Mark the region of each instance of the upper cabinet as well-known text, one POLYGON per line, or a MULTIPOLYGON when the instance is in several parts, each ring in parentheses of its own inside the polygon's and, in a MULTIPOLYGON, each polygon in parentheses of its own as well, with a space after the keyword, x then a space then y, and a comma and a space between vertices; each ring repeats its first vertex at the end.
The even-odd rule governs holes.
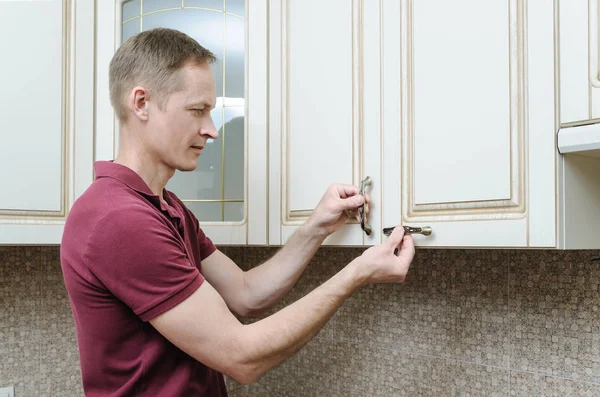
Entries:
POLYGON ((556 245, 555 183, 556 171, 554 81, 554 8, 552 3, 514 0, 449 2, 442 0, 384 1, 382 15, 384 108, 384 184, 387 191, 384 201, 387 222, 432 227, 434 233, 428 237, 417 236, 418 244, 432 246, 547 247, 556 245))
MULTIPOLYGON (((357 184, 368 175, 376 181, 371 192, 374 202, 379 201, 378 192, 381 188, 380 169, 380 143, 378 111, 379 103, 379 48, 364 48, 363 33, 365 12, 376 21, 377 13, 373 13, 359 1, 337 0, 326 1, 308 0, 304 1, 270 0, 269 115, 269 182, 269 244, 282 245, 308 217, 331 183, 357 184)), ((358 224, 350 223, 326 240, 324 244, 345 245, 367 245, 374 240, 365 236, 358 224)), ((377 217, 378 206, 373 205, 372 223, 378 228, 377 217)))
POLYGON ((266 107, 267 87, 267 2, 259 0, 246 3, 242 0, 213 1, 199 0, 120 0, 116 2, 98 2, 97 27, 98 31, 96 105, 96 158, 100 160, 113 160, 118 152, 119 126, 109 101, 108 67, 114 53, 121 43, 139 32, 158 27, 177 29, 189 35, 216 55, 217 61, 212 65, 217 83, 217 105, 211 114, 219 133, 218 140, 209 140, 194 172, 176 172, 167 186, 194 212, 206 234, 217 244, 267 244, 267 161, 267 111, 266 107))
POLYGON ((0 51, 3 61, 0 66, 0 165, 3 171, 3 191, 0 195, 0 244, 59 244, 67 213, 74 201, 87 187, 92 180, 93 134, 93 69, 94 43, 93 2, 80 2, 75 8, 75 2, 67 0, 51 0, 40 2, 0 2, 0 51))
POLYGON ((384 242, 383 228, 398 225, 432 227, 431 236, 414 236, 418 246, 447 247, 600 248, 600 34, 598 1, 459 0, 327 0, 132 0, 98 1, 49 0, 0 3, 0 51, 9 62, 0 64, 0 165, 6 170, 4 192, 0 197, 0 244, 59 244, 68 209, 93 180, 93 160, 113 160, 118 152, 119 126, 109 99, 108 68, 113 55, 124 40, 139 32, 156 27, 171 27, 187 33, 216 54, 217 106, 212 115, 221 136, 207 146, 194 172, 176 173, 168 185, 196 215, 206 233, 216 244, 255 245, 282 245, 305 222, 331 183, 358 184, 371 177, 370 236, 353 220, 325 241, 325 245, 368 246, 384 242))
MULTIPOLYGON (((370 221, 374 232, 368 237, 354 221, 324 242, 333 245, 372 245, 385 240, 381 228, 397 225, 432 227, 431 236, 415 235, 416 245, 435 247, 503 247, 600 248, 600 234, 595 227, 586 225, 585 219, 600 221, 600 163, 595 159, 566 159, 558 153, 556 133, 560 126, 558 87, 571 86, 574 70, 564 80, 555 63, 557 51, 571 44, 557 43, 558 6, 550 2, 515 0, 476 1, 408 0, 302 2, 279 0, 270 2, 269 140, 270 144, 269 243, 283 245, 296 228, 306 220, 330 182, 358 184, 368 175, 373 179, 370 221)), ((584 83, 585 99, 593 91, 584 83)))
POLYGON ((558 64, 560 71, 560 82, 559 86, 560 98, 560 122, 562 126, 577 125, 600 121, 600 84, 599 39, 600 32, 599 17, 599 2, 595 0, 563 0, 558 2, 559 41, 558 64))

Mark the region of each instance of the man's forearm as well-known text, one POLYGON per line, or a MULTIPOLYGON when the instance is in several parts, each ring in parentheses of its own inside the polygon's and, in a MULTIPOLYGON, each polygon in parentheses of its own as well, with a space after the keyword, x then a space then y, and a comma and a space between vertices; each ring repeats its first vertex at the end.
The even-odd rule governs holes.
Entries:
POLYGON ((245 281, 246 302, 250 313, 257 314, 273 305, 283 297, 288 292, 301 276, 310 260, 323 241, 325 236, 312 229, 306 223, 294 233, 286 245, 273 257, 261 265, 244 273, 245 281))
POLYGON ((264 319, 249 325, 244 326, 238 340, 242 340, 245 347, 241 353, 240 364, 245 368, 251 382, 267 371, 295 353, 315 335, 326 323, 345 299, 364 282, 364 278, 358 273, 356 261, 344 268, 333 277, 316 289, 298 301, 276 313, 264 319))

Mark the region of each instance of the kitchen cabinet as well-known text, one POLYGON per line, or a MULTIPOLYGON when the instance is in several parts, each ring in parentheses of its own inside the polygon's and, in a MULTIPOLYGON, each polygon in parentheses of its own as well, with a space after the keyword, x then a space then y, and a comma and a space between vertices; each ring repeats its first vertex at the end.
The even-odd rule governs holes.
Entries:
POLYGON ((282 245, 307 218, 330 182, 359 184, 365 176, 372 176, 372 235, 368 236, 353 222, 325 241, 326 245, 372 245, 384 240, 382 227, 397 225, 432 226, 432 236, 415 236, 417 245, 424 247, 600 248, 600 232, 584 220, 600 221, 600 165, 597 160, 561 156, 557 150, 557 133, 561 124, 559 89, 574 76, 558 72, 555 60, 562 34, 557 39, 559 3, 517 0, 484 2, 475 1, 409 0, 302 2, 279 0, 270 2, 269 167, 269 243, 282 245))
POLYGON ((0 2, 0 52, 3 60, 0 69, 0 166, 3 170, 3 192, 0 196, 0 244, 59 244, 66 217, 73 202, 87 187, 92 180, 93 134, 93 97, 94 45, 93 2, 77 2, 66 0, 50 0, 41 2, 0 2))
POLYGON ((430 225, 434 231, 430 237, 415 236, 420 245, 442 247, 482 246, 487 247, 546 247, 556 245, 556 172, 554 78, 554 8, 552 2, 499 1, 481 2, 474 0, 451 2, 437 0, 415 1, 384 1, 383 22, 384 125, 385 209, 387 222, 396 221, 416 226, 430 225))
POLYGON ((599 5, 597 0, 560 0, 558 4, 559 40, 559 51, 557 51, 557 64, 560 69, 560 83, 558 88, 560 95, 560 122, 562 126, 580 125, 600 121, 600 89, 599 36, 600 32, 599 17, 599 5))
POLYGON ((97 39, 96 126, 95 157, 99 160, 113 160, 118 152, 119 126, 109 99, 108 67, 113 55, 121 43, 135 34, 156 27, 174 28, 188 34, 216 55, 218 59, 213 66, 217 83, 217 107, 211 113, 220 135, 217 140, 209 141, 199 160, 199 167, 193 172, 177 172, 166 187, 174 191, 199 219, 202 229, 216 244, 267 245, 267 102, 267 0, 259 0, 248 2, 232 0, 210 3, 194 0, 160 1, 120 0, 116 2, 97 2, 97 39))
MULTIPOLYGON (((376 40, 379 12, 376 2, 337 0, 326 1, 308 0, 304 1, 270 0, 269 42, 269 244, 283 245, 299 226, 304 223, 331 183, 358 184, 369 175, 374 182, 369 192, 373 200, 370 222, 374 229, 381 229, 380 193, 382 188, 381 169, 380 70, 381 47, 364 44, 376 40)), ((346 225, 325 241, 325 245, 369 245, 377 241, 378 235, 366 236, 355 221, 346 225)))
POLYGON ((114 159, 118 150, 119 127, 109 100, 108 65, 118 46, 131 35, 156 26, 174 27, 189 34, 217 54, 218 105, 213 116, 222 136, 202 155, 197 171, 177 174, 167 187, 176 192, 197 215, 205 232, 220 245, 282 245, 305 222, 331 182, 359 185, 366 177, 372 178, 370 223, 374 232, 368 237, 354 220, 326 240, 324 245, 369 246, 385 241, 382 228, 395 225, 432 226, 432 236, 414 236, 419 247, 546 248, 573 249, 600 248, 600 132, 598 112, 598 4, 594 1, 553 2, 510 0, 445 2, 441 0, 319 1, 266 0, 213 2, 194 0, 122 0, 108 2, 53 0, 42 2, 0 2, 0 33, 11 40, 3 40, 0 49, 12 60, 1 66, 0 164, 6 171, 5 194, 0 197, 0 244, 58 244, 70 206, 93 180, 92 161, 114 159), (211 29, 191 29, 202 22, 211 29))

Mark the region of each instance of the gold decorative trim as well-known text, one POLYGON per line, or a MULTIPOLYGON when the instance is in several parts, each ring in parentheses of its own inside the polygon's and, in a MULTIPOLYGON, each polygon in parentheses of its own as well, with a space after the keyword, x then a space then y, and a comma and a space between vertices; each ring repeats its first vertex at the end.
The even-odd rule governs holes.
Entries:
MULTIPOLYGON (((281 128, 282 133, 281 148, 281 153, 285 153, 285 162, 281 162, 280 183, 280 201, 282 213, 281 226, 298 225, 309 217, 313 210, 291 210, 290 205, 290 172, 289 117, 290 113, 289 62, 290 47, 289 49, 290 23, 289 0, 282 0, 281 15, 281 70, 282 88, 281 97, 282 101, 281 128)), ((363 67, 362 62, 362 14, 363 0, 352 0, 352 130, 352 183, 357 186, 363 174, 363 107, 362 88, 363 80, 362 71, 363 67)))
MULTIPOLYGON (((171 11, 175 11, 183 9, 191 9, 222 13, 228 15, 239 18, 244 19, 246 18, 242 15, 241 15, 217 9, 205 7, 189 6, 184 6, 184 0, 182 0, 182 4, 180 7, 176 7, 164 8, 151 11, 144 13, 142 11, 142 4, 143 0, 140 0, 140 14, 123 21, 122 22, 123 25, 129 22, 131 22, 149 15, 165 12, 171 11)), ((124 1, 122 4, 126 3, 128 1, 124 1)))
MULTIPOLYGON (((223 107, 221 112, 222 114, 222 129, 221 156, 222 154, 221 163, 221 171, 222 175, 221 180, 221 188, 222 200, 225 196, 225 143, 226 133, 225 112, 225 108, 223 107)), ((225 98, 226 96, 226 59, 227 37, 227 18, 225 14, 223 17, 223 49, 222 72, 222 97, 225 98)), ((221 207, 222 218, 221 221, 225 221, 225 208, 224 203, 221 207)), ((226 8, 226 0, 223 0, 224 11, 226 8)), ((223 104, 226 102, 223 100, 223 104)))
POLYGON ((590 119, 581 120, 570 122, 560 123, 560 128, 564 128, 582 126, 600 123, 600 118, 592 118, 590 119))
POLYGON ((29 218, 34 223, 38 220, 47 222, 48 218, 54 219, 63 218, 63 223, 68 211, 69 199, 71 190, 69 182, 69 166, 72 159, 69 150, 69 144, 72 132, 70 120, 71 114, 70 107, 71 103, 74 99, 71 95, 71 49, 72 51, 71 34, 72 27, 71 14, 72 0, 62 0, 62 12, 63 16, 62 31, 62 60, 61 115, 61 145, 62 149, 61 158, 61 202, 59 211, 45 210, 5 209, 0 209, 0 220, 5 221, 18 217, 17 223, 26 223, 30 220, 24 221, 22 217, 29 218))
POLYGON ((526 26, 525 9, 527 0, 509 0, 509 32, 510 63, 509 70, 510 92, 510 138, 511 186, 510 197, 496 200, 483 200, 459 202, 446 202, 422 204, 415 204, 415 169, 414 164, 415 154, 414 99, 413 50, 414 46, 413 35, 413 0, 405 0, 405 11, 402 20, 404 40, 407 44, 403 52, 403 67, 407 68, 406 75, 402 74, 402 144, 402 177, 401 192, 403 221, 412 222, 475 220, 506 219, 522 219, 526 217, 526 158, 525 153, 527 130, 527 102, 526 89, 527 85, 526 48, 526 26))

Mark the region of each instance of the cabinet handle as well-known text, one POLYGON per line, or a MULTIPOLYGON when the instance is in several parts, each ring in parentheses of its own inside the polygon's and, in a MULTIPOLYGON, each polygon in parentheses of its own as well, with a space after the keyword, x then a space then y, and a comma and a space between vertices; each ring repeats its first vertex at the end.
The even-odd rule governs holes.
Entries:
MULTIPOLYGON (((432 232, 432 228, 430 226, 418 227, 403 226, 404 230, 405 230, 405 234, 422 234, 426 236, 430 236, 432 232)), ((388 236, 392 233, 395 228, 396 227, 387 227, 389 228, 384 228, 383 231, 384 235, 388 236)))
MULTIPOLYGON (((362 229, 367 235, 371 235, 372 230, 371 226, 367 223, 366 218, 365 212, 366 198, 365 199, 365 204, 358 208, 359 217, 361 224, 362 229)), ((360 195, 365 196, 366 187, 371 186, 373 180, 368 176, 360 183, 359 192, 360 195)))

